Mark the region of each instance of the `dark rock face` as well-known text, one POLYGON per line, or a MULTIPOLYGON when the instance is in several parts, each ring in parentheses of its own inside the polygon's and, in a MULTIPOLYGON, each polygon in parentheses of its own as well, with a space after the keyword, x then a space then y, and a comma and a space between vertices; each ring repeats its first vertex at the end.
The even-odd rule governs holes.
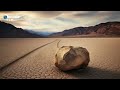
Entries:
POLYGON ((14 26, 10 24, 3 22, 0 21, 0 38, 35 38, 33 37, 38 38, 36 37, 40 38, 38 37, 44 37, 42 36, 38 35, 27 32, 29 31, 24 30, 21 28, 17 28, 14 26))
POLYGON ((57 53, 55 57, 56 61, 55 62, 55 66, 59 68, 60 70, 64 71, 68 71, 69 70, 83 68, 87 67, 88 64, 90 60, 89 53, 87 50, 87 49, 80 47, 66 46, 64 46, 60 48, 57 53))
POLYGON ((95 36, 99 35, 97 36, 102 35, 107 35, 120 36, 120 22, 108 22, 106 23, 102 23, 95 26, 85 27, 77 27, 72 29, 66 30, 65 30, 62 32, 55 33, 50 35, 52 37, 65 36, 80 35, 97 35, 95 36))

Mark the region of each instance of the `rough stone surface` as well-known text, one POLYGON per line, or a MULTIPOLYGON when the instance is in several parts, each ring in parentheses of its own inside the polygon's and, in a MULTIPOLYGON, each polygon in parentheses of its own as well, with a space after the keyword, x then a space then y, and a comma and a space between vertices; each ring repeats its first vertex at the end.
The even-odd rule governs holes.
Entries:
POLYGON ((56 60, 55 62, 55 66, 59 68, 60 70, 65 71, 75 69, 83 68, 87 67, 88 64, 90 60, 89 55, 89 53, 86 48, 80 47, 66 46, 64 46, 60 48, 55 56, 56 60))

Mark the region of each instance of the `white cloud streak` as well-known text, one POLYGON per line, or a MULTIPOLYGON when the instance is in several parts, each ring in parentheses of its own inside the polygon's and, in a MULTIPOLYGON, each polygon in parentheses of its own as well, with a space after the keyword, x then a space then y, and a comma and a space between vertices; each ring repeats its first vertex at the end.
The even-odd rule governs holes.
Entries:
POLYGON ((2 19, 4 15, 12 15, 23 16, 24 18, 24 20, 12 21, 5 21, 14 25, 15 25, 15 26, 20 28, 33 30, 40 31, 44 30, 45 32, 45 30, 51 32, 59 31, 63 31, 63 30, 72 28, 82 26, 90 26, 105 22, 112 21, 120 21, 120 11, 12 11, 10 12, 0 11, 0 19, 2 19))

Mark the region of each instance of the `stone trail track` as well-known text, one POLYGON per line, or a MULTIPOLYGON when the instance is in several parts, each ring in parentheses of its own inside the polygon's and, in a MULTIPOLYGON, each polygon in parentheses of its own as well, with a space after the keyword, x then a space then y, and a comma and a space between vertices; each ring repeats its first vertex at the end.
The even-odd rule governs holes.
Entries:
MULTIPOLYGON (((98 44, 97 40, 89 40, 80 39, 82 40, 72 39, 64 39, 60 38, 62 39, 55 39, 41 46, 34 48, 33 51, 28 52, 22 57, 17 59, 9 64, 8 64, 0 69, 0 78, 3 79, 119 79, 120 77, 120 59, 119 61, 120 56, 118 54, 116 58, 115 55, 113 55, 115 57, 113 61, 112 54, 116 52, 116 51, 111 52, 109 51, 113 49, 108 50, 107 47, 108 47, 107 44, 111 45, 110 42, 104 43, 106 44, 102 47, 100 47, 99 43, 98 44), (67 45, 82 46, 87 48, 90 53, 90 58, 91 60, 89 65, 86 69, 82 70, 74 70, 66 72, 63 72, 58 69, 54 64, 55 60, 55 55, 59 47, 64 46, 62 45, 67 45), (105 51, 104 53, 108 56, 104 56, 104 54, 99 54, 103 52, 103 48, 105 51), (90 43, 90 45, 85 44, 87 43, 90 43), (72 42, 73 44, 70 43, 72 42), (58 44, 59 42, 59 46, 58 44), (97 43, 94 43, 95 42, 97 43), (97 45, 94 45, 95 44, 97 45)), ((103 42, 105 41, 103 40, 99 40, 99 42, 103 42)), ((120 51, 117 51, 117 54, 120 52, 120 51)), ((120 40, 116 41, 117 42, 120 40)))

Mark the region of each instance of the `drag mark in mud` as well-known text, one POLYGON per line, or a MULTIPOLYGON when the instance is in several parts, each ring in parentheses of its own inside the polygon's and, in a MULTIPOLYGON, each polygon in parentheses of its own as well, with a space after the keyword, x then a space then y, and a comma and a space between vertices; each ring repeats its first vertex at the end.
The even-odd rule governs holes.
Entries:
POLYGON ((57 48, 60 48, 59 44, 61 40, 59 40, 59 42, 57 44, 57 48))
POLYGON ((47 46, 47 45, 52 43, 58 40, 57 38, 56 40, 55 40, 51 42, 41 46, 36 48, 33 50, 20 57, 12 62, 1 68, 0 67, 0 71, 9 66, 12 64, 13 64, 19 60, 23 58, 37 50, 45 46, 47 46))

